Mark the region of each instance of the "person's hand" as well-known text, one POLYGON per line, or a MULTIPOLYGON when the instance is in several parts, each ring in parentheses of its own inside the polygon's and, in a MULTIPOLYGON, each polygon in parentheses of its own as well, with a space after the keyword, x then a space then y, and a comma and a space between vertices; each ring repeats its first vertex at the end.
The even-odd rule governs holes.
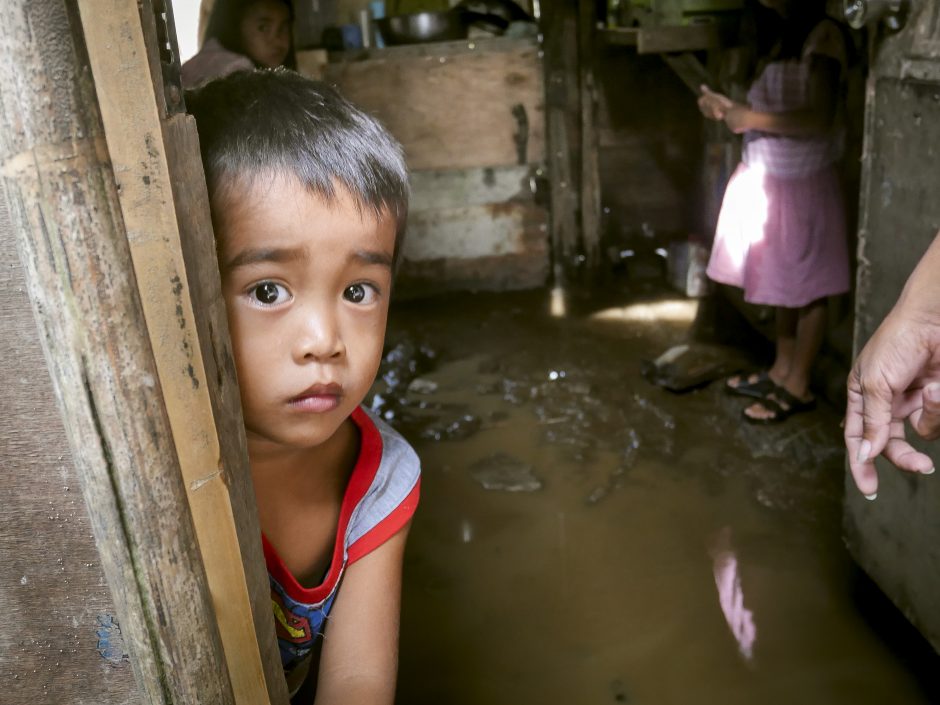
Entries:
POLYGON ((701 112, 706 118, 717 121, 724 120, 726 111, 734 105, 733 101, 722 94, 711 90, 705 85, 700 86, 701 94, 697 102, 701 112))
POLYGON ((739 134, 751 129, 750 121, 751 111, 748 106, 738 103, 732 103, 724 112, 723 119, 728 128, 735 134, 739 134))
MULTIPOLYGON (((926 439, 940 438, 940 311, 911 310, 907 302, 899 302, 859 354, 848 380, 848 404, 845 425, 845 437, 851 471, 859 490, 869 499, 876 497, 878 482, 873 459, 881 453, 899 469, 922 474, 934 472, 934 463, 926 454, 916 451, 905 439, 905 420, 909 421, 915 432, 926 439)), ((928 301, 926 306, 937 306, 936 302, 928 301)))

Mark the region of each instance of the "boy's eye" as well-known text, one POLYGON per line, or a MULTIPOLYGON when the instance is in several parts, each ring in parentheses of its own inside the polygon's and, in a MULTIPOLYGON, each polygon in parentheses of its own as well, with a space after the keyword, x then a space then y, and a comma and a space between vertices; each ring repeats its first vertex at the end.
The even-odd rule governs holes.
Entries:
POLYGON ((372 286, 365 284, 357 283, 349 286, 345 289, 343 295, 346 300, 356 304, 368 304, 373 302, 377 296, 377 292, 372 286))
POLYGON ((259 283, 249 290, 248 295, 251 300, 265 306, 269 306, 284 302, 289 299, 289 293, 283 285, 268 281, 259 283))

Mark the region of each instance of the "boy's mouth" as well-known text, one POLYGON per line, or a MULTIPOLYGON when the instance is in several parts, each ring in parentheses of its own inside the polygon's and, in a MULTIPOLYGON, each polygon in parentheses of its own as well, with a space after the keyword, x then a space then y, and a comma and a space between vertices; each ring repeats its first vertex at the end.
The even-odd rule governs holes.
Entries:
POLYGON ((315 384, 300 394, 288 400, 289 406, 300 411, 305 411, 321 413, 333 410, 338 406, 342 395, 342 386, 334 384, 315 384))

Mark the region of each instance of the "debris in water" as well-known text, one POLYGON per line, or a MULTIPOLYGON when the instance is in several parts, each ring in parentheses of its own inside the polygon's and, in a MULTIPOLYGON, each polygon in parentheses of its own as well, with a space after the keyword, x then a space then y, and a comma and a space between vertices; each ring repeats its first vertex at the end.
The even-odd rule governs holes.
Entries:
POLYGON ((588 505, 593 505, 598 503, 608 495, 610 491, 609 486, 596 486, 585 500, 588 505))
POLYGON ((474 463, 470 468, 473 478, 482 485, 484 489, 511 492, 534 492, 542 489, 542 483, 534 474, 531 466, 514 457, 504 453, 496 453, 474 463))
POLYGON ((725 346, 700 343, 691 343, 672 347, 662 354, 656 360, 643 362, 641 371, 643 376, 652 383, 675 392, 684 392, 709 383, 715 380, 729 375, 745 367, 748 362, 745 356, 738 350, 725 346))
POLYGON ((407 387, 408 392, 419 394, 432 394, 437 391, 438 385, 436 382, 422 378, 414 378, 407 387))
POLYGON ((676 428, 675 418, 672 415, 655 405, 647 399, 639 394, 634 394, 634 400, 641 409, 648 411, 658 419, 659 419, 665 429, 672 430, 676 428))
POLYGON ((471 414, 463 414, 457 418, 449 421, 440 421, 425 428, 421 434, 422 438, 438 441, 447 440, 463 440, 472 436, 480 430, 481 422, 479 418, 471 414))

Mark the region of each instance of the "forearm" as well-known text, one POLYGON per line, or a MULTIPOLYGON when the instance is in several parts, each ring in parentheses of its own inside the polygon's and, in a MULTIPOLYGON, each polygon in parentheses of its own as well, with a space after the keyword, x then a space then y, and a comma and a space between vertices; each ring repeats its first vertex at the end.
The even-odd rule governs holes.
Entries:
POLYGON ((315 705, 392 705, 394 699, 395 677, 381 679, 364 677, 360 674, 344 678, 327 679, 327 682, 319 684, 315 705))
POLYGON ((920 319, 924 322, 940 326, 940 234, 939 232, 907 281, 896 306, 897 310, 908 316, 920 319))
POLYGON ((831 126, 831 120, 813 110, 801 110, 775 113, 755 111, 748 108, 746 119, 746 129, 785 136, 800 137, 809 137, 825 135, 831 126))

